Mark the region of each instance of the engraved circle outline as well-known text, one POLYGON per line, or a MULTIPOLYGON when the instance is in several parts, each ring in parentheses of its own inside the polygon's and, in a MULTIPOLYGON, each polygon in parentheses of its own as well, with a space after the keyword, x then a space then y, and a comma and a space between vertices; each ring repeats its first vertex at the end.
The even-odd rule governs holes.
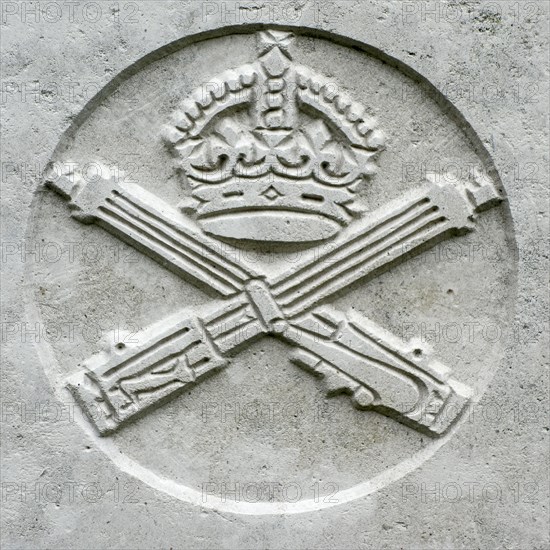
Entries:
MULTIPOLYGON (((121 71, 90 99, 74 118, 72 123, 62 134, 51 156, 53 160, 67 142, 76 134, 80 127, 103 100, 112 94, 122 83, 141 71, 146 66, 192 44, 232 34, 250 34, 267 29, 282 30, 305 36, 327 40, 342 46, 353 48, 382 61, 411 79, 418 86, 423 86, 433 94, 435 102, 447 109, 446 115, 453 120, 470 141, 474 151, 485 168, 489 170, 502 196, 507 198, 500 176, 490 155, 471 124, 454 104, 426 77, 399 59, 389 55, 374 46, 338 33, 302 26, 268 24, 226 25, 187 36, 168 43, 143 56, 121 71)), ((258 503, 222 501, 220 497, 213 497, 207 503, 203 501, 201 492, 154 473, 134 460, 121 454, 111 440, 99 436, 92 425, 79 415, 74 416, 75 421, 97 446, 121 471, 174 498, 204 508, 246 515, 300 514, 338 506, 369 495, 404 477, 415 470, 430 458, 451 439, 467 418, 465 409, 445 434, 429 446, 364 482, 338 492, 338 502, 324 502, 308 499, 295 502, 258 503)), ((51 344, 45 340, 34 343, 37 354, 56 396, 63 401, 73 399, 69 391, 54 384, 51 375, 43 366, 51 362, 57 363, 57 359, 51 344)), ((510 224, 511 233, 506 235, 507 242, 512 251, 518 253, 513 220, 509 204, 506 200, 500 207, 504 209, 510 224)), ((27 293, 25 297, 25 307, 27 318, 40 322, 41 316, 37 302, 27 293)), ((517 302, 517 261, 512 271, 511 293, 508 307, 513 318, 517 302)), ((25 240, 29 239, 35 218, 35 207, 39 194, 35 192, 30 208, 31 212, 25 232, 25 240)), ((479 389, 477 400, 483 396, 500 366, 499 364, 479 389)), ((31 270, 28 263, 24 273, 26 282, 31 283, 31 270)))

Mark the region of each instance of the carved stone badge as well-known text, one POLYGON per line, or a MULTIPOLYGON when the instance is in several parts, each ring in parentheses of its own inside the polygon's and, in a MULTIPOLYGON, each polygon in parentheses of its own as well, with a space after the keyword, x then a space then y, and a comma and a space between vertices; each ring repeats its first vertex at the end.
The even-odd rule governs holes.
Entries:
POLYGON ((88 116, 65 136, 48 173, 37 219, 45 220, 46 205, 58 214, 35 229, 59 240, 77 232, 83 244, 97 239, 104 251, 116 246, 137 251, 131 263, 71 261, 63 272, 34 272, 45 288, 55 281, 39 313, 46 324, 61 320, 43 309, 57 302, 63 314, 78 322, 93 321, 102 327, 98 337, 68 346, 67 342, 50 346, 53 356, 69 352, 70 360, 49 369, 53 385, 73 396, 95 440, 121 467, 170 494, 205 505, 255 513, 304 510, 350 500, 410 471, 446 440, 482 390, 498 361, 499 344, 483 341, 446 342, 450 324, 470 323, 491 290, 503 298, 486 318, 499 323, 507 317, 507 278, 513 264, 498 265, 499 277, 486 287, 479 277, 491 269, 479 258, 467 263, 430 260, 446 241, 493 243, 509 255, 503 194, 487 156, 452 113, 397 69, 357 50, 338 66, 348 48, 328 40, 268 28, 260 32, 215 38, 191 44, 136 71, 110 96, 97 97, 88 116), (240 483, 265 474, 273 482, 297 482, 301 497, 291 502, 265 497, 253 503, 223 498, 214 491, 204 500, 204 484, 240 483), (317 461, 318 477, 335 483, 340 494, 336 501, 319 502, 304 490, 307 468, 302 459, 279 456, 282 448, 317 461), (315 415, 274 420, 274 410, 288 408, 289 396, 313 410, 332 402, 334 416, 325 422, 315 415), (251 403, 271 408, 271 427, 265 414, 240 432, 236 413, 251 403), (348 394, 356 410, 340 398, 326 402, 320 389, 329 396, 348 394), (135 328, 132 339, 119 325, 121 316, 135 328), (334 473, 349 457, 349 475, 334 473), (288 375, 287 360, 304 369, 288 375), (128 177, 128 157, 140 170, 128 177), (227 471, 213 465, 227 456, 227 471), (228 65, 210 78, 202 73, 228 65), (68 209, 50 191, 54 190, 68 203, 68 209), (449 164, 464 170, 450 175, 449 164), (332 441, 324 448, 313 440, 332 441), (306 372, 322 380, 309 382, 306 372), (126 104, 132 89, 134 104, 126 104))

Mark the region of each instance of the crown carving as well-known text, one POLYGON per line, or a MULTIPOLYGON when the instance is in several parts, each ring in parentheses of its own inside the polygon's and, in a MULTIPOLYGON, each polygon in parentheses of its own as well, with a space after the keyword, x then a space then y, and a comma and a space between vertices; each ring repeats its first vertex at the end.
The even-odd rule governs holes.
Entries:
POLYGON ((179 206, 193 214, 206 232, 223 239, 279 243, 322 241, 333 236, 360 213, 355 202, 358 185, 376 172, 376 159, 383 146, 383 138, 374 118, 368 115, 363 107, 338 89, 334 82, 292 61, 291 47, 294 37, 288 32, 269 30, 258 33, 258 60, 225 72, 193 92, 173 115, 172 124, 166 128, 165 137, 192 189, 192 194, 179 206))

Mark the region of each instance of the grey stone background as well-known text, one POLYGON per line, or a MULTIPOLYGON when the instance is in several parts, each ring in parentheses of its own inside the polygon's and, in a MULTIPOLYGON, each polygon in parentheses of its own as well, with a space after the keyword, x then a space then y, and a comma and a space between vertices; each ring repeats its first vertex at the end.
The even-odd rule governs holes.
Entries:
POLYGON ((547 250, 548 216, 548 2, 309 1, 291 2, 107 2, 1 2, 2 214, 2 271, 2 543, 5 548, 525 548, 548 548, 548 329, 547 250), (159 47, 189 34, 252 23, 295 25, 330 31, 369 44, 408 64, 442 90, 474 128, 492 156, 502 178, 514 220, 519 266, 517 311, 512 334, 504 343, 505 359, 484 396, 450 442, 413 473, 366 498, 321 511, 287 516, 244 516, 197 508, 169 497, 120 472, 108 458, 88 444, 79 427, 57 403, 26 322, 24 303, 29 298, 24 273, 33 257, 13 251, 24 244, 31 200, 59 138, 93 95, 122 70, 159 47))

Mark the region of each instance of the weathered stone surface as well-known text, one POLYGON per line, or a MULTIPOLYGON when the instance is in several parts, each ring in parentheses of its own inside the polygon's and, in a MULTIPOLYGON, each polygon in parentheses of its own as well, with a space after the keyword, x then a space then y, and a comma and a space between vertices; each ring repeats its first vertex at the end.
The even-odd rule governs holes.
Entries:
POLYGON ((281 4, 167 2, 81 3, 73 6, 27 2, 2 4, 6 69, 3 86, 3 333, 3 544, 9 548, 448 548, 542 548, 548 546, 548 379, 544 364, 548 340, 546 280, 547 178, 546 78, 548 6, 537 3, 341 2, 281 4))

